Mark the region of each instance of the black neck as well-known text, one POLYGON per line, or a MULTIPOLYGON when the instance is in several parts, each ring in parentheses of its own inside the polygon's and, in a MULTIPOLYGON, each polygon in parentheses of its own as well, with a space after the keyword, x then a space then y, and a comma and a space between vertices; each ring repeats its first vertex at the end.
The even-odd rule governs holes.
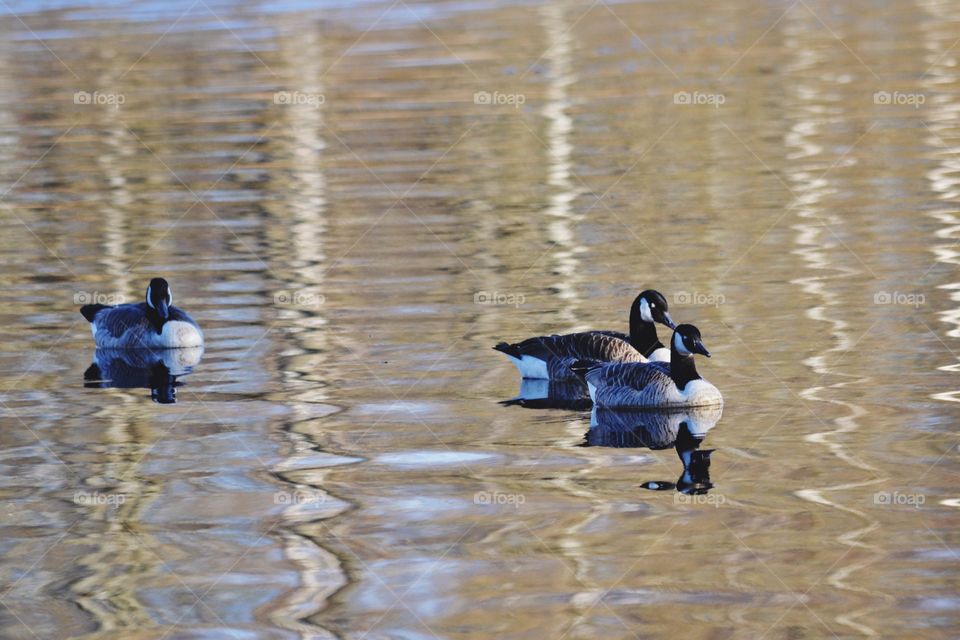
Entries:
POLYGON ((682 391, 688 382, 701 378, 696 369, 693 355, 684 356, 679 353, 674 345, 671 342, 671 352, 670 373, 671 377, 678 389, 682 391))
POLYGON ((639 305, 635 304, 631 309, 630 320, 630 342, 635 349, 645 356, 649 356, 655 350, 664 346, 658 339, 655 325, 642 319, 639 305))
POLYGON ((162 334, 162 329, 165 321, 153 307, 148 304, 146 310, 146 317, 158 334, 162 334))

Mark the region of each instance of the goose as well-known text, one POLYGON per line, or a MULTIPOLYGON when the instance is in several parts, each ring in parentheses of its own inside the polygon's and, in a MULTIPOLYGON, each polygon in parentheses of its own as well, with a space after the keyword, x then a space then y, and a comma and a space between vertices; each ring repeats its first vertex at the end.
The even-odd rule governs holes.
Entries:
POLYGON ((722 404, 722 396, 716 387, 701 378, 696 369, 693 354, 699 354, 710 357, 710 353, 703 344, 699 330, 694 325, 682 324, 675 328, 671 342, 671 359, 669 363, 656 362, 642 363, 610 363, 597 365, 589 363, 573 363, 572 369, 583 376, 594 404, 599 406, 628 408, 653 407, 689 407, 722 404))
POLYGON ((186 312, 172 305, 172 291, 164 278, 153 278, 146 289, 145 302, 111 306, 99 304, 85 305, 80 309, 81 314, 91 323, 91 329, 97 346, 105 348, 132 348, 163 349, 197 347, 203 346, 203 338, 199 326, 186 312))
POLYGON ((667 302, 663 295, 653 290, 647 290, 640 293, 630 308, 630 335, 612 331, 592 331, 558 335, 534 337, 512 344, 501 342, 492 348, 507 355, 515 365, 523 378, 562 380, 577 378, 570 366, 576 362, 627 362, 668 361, 671 353, 658 339, 654 322, 658 322, 672 329, 675 325, 668 312, 667 302))

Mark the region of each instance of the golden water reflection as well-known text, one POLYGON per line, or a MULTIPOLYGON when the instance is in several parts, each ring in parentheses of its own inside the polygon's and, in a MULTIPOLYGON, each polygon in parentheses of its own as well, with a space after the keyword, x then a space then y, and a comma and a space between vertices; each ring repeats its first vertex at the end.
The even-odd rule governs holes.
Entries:
POLYGON ((15 1, 0 13, 0 222, 0 259, 5 267, 0 386, 4 512, 0 636, 12 638, 419 638, 670 637, 678 630, 703 638, 891 637, 938 638, 956 636, 956 420, 958 93, 957 15, 948 3, 866 3, 845 4, 507 3, 151 3, 36 7, 15 1), (498 340, 591 327, 626 330, 628 302, 646 286, 667 293, 675 319, 697 323, 714 355, 700 370, 725 393, 726 405, 695 465, 687 449, 590 446, 590 416, 582 405, 548 409, 516 401, 515 371, 489 347, 498 340), (164 275, 207 335, 206 350, 169 405, 154 404, 145 388, 84 388, 94 351, 77 296, 118 295, 136 301, 152 275, 164 275), (647 491, 652 481, 708 491, 647 491), (477 92, 508 97, 504 104, 475 102, 477 92), (713 103, 681 104, 683 90, 713 103))

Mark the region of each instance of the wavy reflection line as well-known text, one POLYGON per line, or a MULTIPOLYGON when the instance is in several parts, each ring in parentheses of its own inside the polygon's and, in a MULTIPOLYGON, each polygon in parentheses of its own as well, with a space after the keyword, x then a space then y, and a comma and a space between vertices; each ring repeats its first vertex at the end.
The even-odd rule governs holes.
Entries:
POLYGON ((558 249, 552 255, 554 264, 553 271, 560 278, 551 285, 565 304, 561 305, 561 316, 569 322, 576 322, 575 308, 580 298, 577 288, 580 272, 578 255, 587 249, 577 240, 576 225, 581 218, 573 210, 572 204, 579 193, 572 183, 572 145, 573 119, 568 112, 571 106, 568 89, 576 80, 572 58, 572 35, 565 14, 565 7, 561 4, 548 3, 540 8, 548 49, 544 55, 549 71, 542 114, 546 121, 546 148, 548 167, 547 183, 552 188, 545 213, 552 218, 547 224, 547 237, 558 249))
MULTIPOLYGON (((329 372, 327 322, 323 307, 326 265, 325 242, 327 231, 327 181, 322 162, 326 142, 320 133, 325 125, 325 111, 312 102, 307 104, 287 104, 278 109, 277 119, 283 121, 282 134, 273 138, 289 166, 289 184, 279 184, 278 189, 287 195, 271 213, 281 221, 272 228, 275 235, 270 238, 271 272, 281 275, 283 288, 293 290, 293 297, 305 304, 276 310, 294 327, 288 334, 294 346, 285 350, 278 364, 292 415, 283 426, 294 450, 280 466, 290 469, 309 469, 320 448, 306 430, 316 419, 339 409, 327 403, 326 385, 318 384, 317 372, 329 372)), ((305 525, 314 520, 330 520, 350 508, 344 505, 312 514, 293 504, 281 513, 284 522, 280 539, 286 559, 299 569, 299 585, 281 598, 271 609, 270 622, 305 639, 337 638, 337 634, 315 622, 314 616, 327 607, 330 598, 350 583, 345 560, 307 533, 305 525)), ((284 89, 315 96, 324 96, 324 40, 313 22, 291 22, 282 37, 277 38, 278 54, 284 61, 282 69, 296 72, 285 79, 290 85, 284 89)), ((288 483, 294 493, 306 487, 322 496, 331 495, 313 475, 308 485, 277 470, 276 478, 288 483)))
MULTIPOLYGON (((544 56, 549 71, 545 100, 542 112, 547 124, 546 133, 548 172, 547 182, 552 188, 545 213, 552 218, 547 225, 548 237, 557 249, 553 254, 553 273, 560 277, 550 286, 562 302, 560 315, 567 323, 575 325, 579 322, 577 311, 580 301, 578 286, 581 280, 579 255, 587 250, 577 239, 576 226, 582 217, 575 213, 572 206, 579 193, 572 181, 572 136, 574 123, 569 111, 571 104, 568 89, 578 80, 573 67, 573 36, 563 3, 547 3, 539 8, 548 49, 544 56)), ((581 612, 570 628, 580 623, 603 588, 591 578, 592 562, 588 554, 578 552, 582 546, 582 531, 595 520, 611 513, 612 505, 578 482, 577 477, 589 477, 590 473, 603 466, 606 456, 600 452, 581 447, 577 453, 586 460, 580 470, 572 476, 560 477, 553 483, 563 492, 586 501, 589 505, 580 521, 564 528, 558 553, 563 556, 562 561, 576 581, 575 592, 570 602, 581 612)), ((582 440, 583 422, 578 418, 566 421, 566 430, 572 441, 582 440)))
MULTIPOLYGON (((954 140, 960 119, 960 104, 951 93, 938 89, 945 86, 954 86, 958 80, 958 74, 943 52, 951 36, 943 27, 950 24, 949 8, 942 3, 922 1, 921 6, 932 16, 932 20, 919 22, 925 31, 923 41, 927 51, 925 63, 930 65, 922 79, 927 99, 924 117, 929 135, 924 140, 931 148, 938 163, 924 174, 932 190, 943 205, 928 213, 944 226, 933 234, 941 242, 932 247, 936 262, 954 266, 960 264, 960 211, 955 204, 960 197, 960 148, 948 145, 947 140, 954 140)), ((950 327, 944 334, 950 338, 960 338, 960 282, 953 281, 936 287, 949 292, 949 300, 958 306, 938 312, 939 320, 950 327)), ((950 402, 960 402, 960 389, 930 394, 933 399, 950 402)), ((960 371, 960 361, 939 367, 938 370, 954 373, 960 371)))
MULTIPOLYGON (((572 183, 572 147, 573 119, 568 112, 571 105, 568 89, 578 80, 573 65, 573 33, 566 15, 566 6, 561 3, 547 3, 539 8, 548 49, 543 57, 549 70, 545 102, 541 112, 547 122, 546 134, 548 169, 548 183, 553 189, 549 197, 546 213, 554 219, 548 223, 548 238, 559 250, 553 253, 554 273, 561 277, 550 286, 564 303, 560 307, 560 317, 574 325, 578 322, 577 311, 580 300, 578 289, 580 265, 577 255, 587 250, 577 239, 576 226, 581 217, 574 212, 572 205, 579 192, 572 183)), ((571 439, 580 437, 583 425, 578 418, 566 421, 566 427, 571 439)), ((600 464, 599 459, 590 451, 584 455, 596 464, 600 464)))
MULTIPOLYGON (((115 509, 108 506, 83 506, 84 518, 99 521, 101 525, 94 533, 78 535, 75 544, 80 549, 89 548, 88 552, 76 559, 77 565, 85 568, 86 576, 70 584, 71 598, 95 619, 100 632, 149 627, 156 624, 139 594, 145 580, 163 575, 162 561, 144 545, 142 538, 150 534, 136 534, 127 523, 140 523, 149 505, 160 490, 155 484, 144 479, 140 463, 144 446, 143 434, 128 419, 129 413, 116 406, 134 407, 142 401, 133 394, 114 394, 111 399, 113 410, 97 412, 96 418, 106 425, 103 434, 102 460, 89 470, 89 478, 113 478, 118 484, 116 490, 124 496, 124 502, 115 509), (117 566, 126 567, 126 571, 118 572, 117 566)), ((127 127, 108 110, 95 110, 96 129, 102 132, 101 143, 95 150, 95 161, 106 178, 107 201, 101 212, 103 220, 99 263, 103 266, 99 278, 108 278, 115 292, 126 294, 132 290, 130 268, 137 245, 131 232, 132 206, 135 200, 124 170, 141 150, 140 143, 127 127)), ((108 87, 122 70, 121 57, 113 57, 109 69, 100 72, 102 82, 108 87)))
MULTIPOLYGON (((865 512, 829 499, 829 494, 872 485, 883 481, 878 470, 849 452, 841 439, 859 428, 859 420, 867 413, 863 406, 837 398, 847 386, 867 383, 869 379, 842 373, 831 368, 831 360, 848 352, 856 345, 849 333, 849 325, 832 309, 842 306, 842 299, 827 286, 832 280, 851 278, 861 272, 835 263, 831 256, 831 246, 826 225, 841 225, 843 220, 824 211, 820 202, 834 190, 825 174, 832 168, 829 158, 823 157, 823 148, 816 140, 825 117, 824 98, 818 85, 801 82, 792 89, 795 104, 799 105, 799 116, 785 136, 785 145, 791 150, 786 174, 795 197, 790 206, 796 213, 798 221, 793 228, 797 231, 795 255, 799 255, 813 275, 792 280, 791 284, 799 285, 804 293, 822 301, 804 313, 811 321, 827 323, 834 345, 821 353, 805 359, 803 363, 822 379, 842 377, 850 379, 822 386, 817 384, 800 392, 801 398, 842 407, 848 413, 832 420, 835 428, 810 434, 803 438, 808 442, 824 446, 829 453, 853 469, 870 473, 871 479, 795 491, 798 498, 847 513, 866 523, 838 536, 836 541, 848 548, 838 563, 856 548, 873 552, 867 558, 848 562, 834 571, 832 566, 826 579, 829 584, 839 590, 868 595, 870 604, 835 616, 836 622, 866 636, 877 636, 878 632, 859 620, 877 608, 876 601, 892 601, 891 597, 874 589, 853 584, 849 581, 852 575, 883 558, 883 550, 862 540, 881 524, 865 512)), ((789 71, 801 78, 812 69, 821 68, 826 61, 823 51, 804 42, 805 25, 791 23, 803 19, 790 16, 786 28, 785 46, 796 55, 789 71)))

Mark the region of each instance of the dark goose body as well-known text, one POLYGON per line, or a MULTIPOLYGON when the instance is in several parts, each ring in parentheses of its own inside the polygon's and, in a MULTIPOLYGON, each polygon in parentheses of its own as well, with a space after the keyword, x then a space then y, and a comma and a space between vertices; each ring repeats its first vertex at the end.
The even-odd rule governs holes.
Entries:
POLYGON ((144 302, 111 306, 98 304, 84 305, 79 311, 89 321, 96 345, 101 348, 144 349, 163 349, 199 347, 203 345, 203 336, 197 323, 183 310, 172 305, 172 293, 166 280, 162 278, 155 278, 150 281, 144 302))
POLYGON ((619 338, 599 332, 583 332, 578 333, 530 338, 515 344, 500 343, 493 348, 512 358, 523 378, 540 378, 554 380, 564 380, 577 378, 570 366, 579 361, 608 362, 644 362, 648 360, 628 342, 619 338))
POLYGON ((630 362, 646 362, 652 356, 669 359, 669 353, 658 340, 654 322, 660 322, 672 327, 673 322, 668 313, 666 301, 660 293, 648 289, 637 296, 631 308, 630 319, 630 334, 607 330, 534 337, 513 344, 502 342, 492 347, 508 356, 517 367, 523 378, 559 380, 573 379, 577 377, 571 367, 575 363, 630 362))
POLYGON ((701 344, 699 331, 691 325, 679 325, 675 331, 671 344, 671 363, 652 362, 646 363, 621 363, 601 364, 589 369, 584 375, 592 399, 595 405, 610 407, 634 408, 653 407, 686 407, 722 404, 722 396, 715 386, 701 378, 694 363, 693 352, 709 356, 709 351, 701 344))

